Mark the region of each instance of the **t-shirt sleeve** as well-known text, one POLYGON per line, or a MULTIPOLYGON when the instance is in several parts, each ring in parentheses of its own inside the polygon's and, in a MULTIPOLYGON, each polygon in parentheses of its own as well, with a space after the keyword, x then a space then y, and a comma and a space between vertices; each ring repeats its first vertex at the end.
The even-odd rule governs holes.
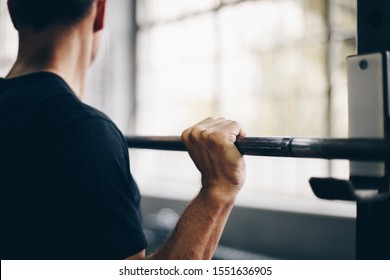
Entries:
POLYGON ((56 130, 53 134, 52 143, 56 160, 61 160, 61 170, 55 171, 60 173, 56 176, 61 182, 64 194, 73 204, 69 213, 74 218, 80 244, 83 250, 91 250, 92 258, 101 259, 122 259, 133 255, 146 248, 147 242, 142 227, 142 222, 140 208, 140 196, 138 188, 130 172, 128 150, 124 137, 114 124, 108 120, 97 117, 90 117, 69 122, 56 130))

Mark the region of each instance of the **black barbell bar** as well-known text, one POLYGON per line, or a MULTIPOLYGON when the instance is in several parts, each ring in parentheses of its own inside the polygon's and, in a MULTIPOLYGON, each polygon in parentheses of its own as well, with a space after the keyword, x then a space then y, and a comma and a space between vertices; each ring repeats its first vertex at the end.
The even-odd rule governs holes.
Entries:
MULTIPOLYGON (((311 138, 277 137, 247 137, 238 139, 235 144, 240 152, 244 155, 274 157, 302 158, 333 159, 338 159, 364 161, 383 161, 390 158, 390 140, 378 139, 352 138, 345 139, 341 138, 311 138)), ((126 136, 128 148, 149 149, 171 151, 187 151, 180 137, 172 136, 146 137, 140 136, 126 136)))

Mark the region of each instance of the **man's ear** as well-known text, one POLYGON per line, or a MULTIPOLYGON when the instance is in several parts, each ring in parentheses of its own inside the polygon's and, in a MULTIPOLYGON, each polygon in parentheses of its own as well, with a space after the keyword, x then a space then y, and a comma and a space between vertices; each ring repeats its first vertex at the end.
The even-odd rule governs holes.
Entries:
POLYGON ((106 0, 98 0, 97 3, 97 12, 94 25, 94 32, 96 32, 101 31, 104 27, 105 20, 106 6, 106 0))
POLYGON ((13 3, 9 0, 7 2, 7 3, 10 16, 13 24, 16 30, 18 30, 18 24, 17 17, 15 13, 13 3))

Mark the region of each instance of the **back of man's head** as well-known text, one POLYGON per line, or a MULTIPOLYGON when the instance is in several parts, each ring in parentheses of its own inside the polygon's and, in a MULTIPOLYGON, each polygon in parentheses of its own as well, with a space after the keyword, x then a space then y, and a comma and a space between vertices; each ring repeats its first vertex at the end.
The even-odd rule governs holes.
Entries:
POLYGON ((23 26, 31 26, 34 30, 39 31, 45 29, 45 28, 55 24, 72 25, 77 23, 84 18, 91 8, 93 3, 98 0, 8 0, 11 14, 16 28, 18 29, 23 26))

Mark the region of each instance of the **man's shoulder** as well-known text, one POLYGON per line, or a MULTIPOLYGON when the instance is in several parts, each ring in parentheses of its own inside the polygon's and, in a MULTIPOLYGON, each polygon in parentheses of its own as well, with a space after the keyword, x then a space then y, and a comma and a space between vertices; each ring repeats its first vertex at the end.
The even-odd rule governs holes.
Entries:
POLYGON ((80 101, 73 91, 61 77, 51 73, 37 73, 8 80, 2 80, 0 92, 0 128, 10 131, 8 132, 9 138, 23 138, 27 136, 38 143, 50 141, 61 138, 68 139, 79 139, 83 137, 87 141, 91 136, 98 141, 106 143, 114 143, 124 145, 124 139, 123 135, 109 117, 99 110, 80 101))
POLYGON ((51 127, 58 127, 74 121, 88 119, 94 119, 112 123, 109 117, 99 110, 80 101, 73 91, 61 77, 51 73, 36 73, 38 74, 24 77, 19 80, 17 85, 14 85, 12 91, 17 92, 18 102, 20 104, 24 103, 24 119, 26 123, 39 125, 40 124, 51 127))

